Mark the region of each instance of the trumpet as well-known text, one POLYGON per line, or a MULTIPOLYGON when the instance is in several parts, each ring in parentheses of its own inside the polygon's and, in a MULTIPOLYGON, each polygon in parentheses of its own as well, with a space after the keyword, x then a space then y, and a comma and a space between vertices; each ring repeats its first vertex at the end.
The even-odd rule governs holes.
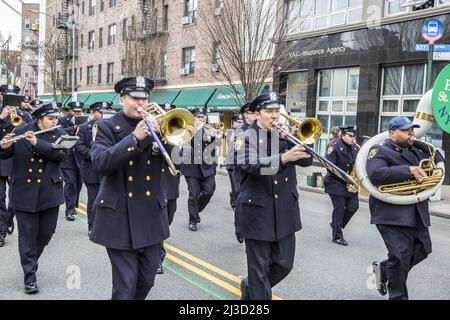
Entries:
MULTIPOLYGON (((22 139, 26 137, 28 135, 25 133, 8 140, 4 139, 0 141, 0 145, 6 144, 8 143, 15 142, 22 139)), ((57 126, 42 130, 34 132, 35 137, 37 135, 51 131, 52 131, 61 127, 61 125, 57 125, 57 126)))
POLYGON ((197 131, 201 130, 203 128, 209 136, 213 137, 218 138, 218 139, 223 137, 223 127, 224 127, 223 123, 217 124, 208 124, 205 122, 204 122, 197 127, 197 131))
POLYGON ((10 121, 11 125, 15 126, 15 127, 19 126, 23 124, 23 120, 22 117, 17 114, 17 108, 15 107, 12 108, 10 115, 10 121))

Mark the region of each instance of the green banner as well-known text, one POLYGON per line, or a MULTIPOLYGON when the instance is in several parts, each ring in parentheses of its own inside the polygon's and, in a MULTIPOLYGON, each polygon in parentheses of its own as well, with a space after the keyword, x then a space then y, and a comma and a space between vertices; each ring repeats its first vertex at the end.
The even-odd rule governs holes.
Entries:
POLYGON ((433 87, 432 100, 432 110, 436 121, 441 129, 446 132, 450 134, 450 63, 441 71, 436 80, 433 87))

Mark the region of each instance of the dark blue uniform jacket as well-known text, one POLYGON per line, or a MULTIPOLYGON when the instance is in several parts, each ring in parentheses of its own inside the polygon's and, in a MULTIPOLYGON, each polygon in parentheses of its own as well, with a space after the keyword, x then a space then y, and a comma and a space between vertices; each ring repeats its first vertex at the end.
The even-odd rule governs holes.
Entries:
POLYGON ((74 147, 74 155, 77 159, 79 166, 81 177, 83 182, 90 184, 99 183, 99 175, 93 170, 92 166, 91 155, 90 155, 92 139, 92 130, 95 120, 91 120, 81 125, 79 131, 78 135, 80 138, 74 147))

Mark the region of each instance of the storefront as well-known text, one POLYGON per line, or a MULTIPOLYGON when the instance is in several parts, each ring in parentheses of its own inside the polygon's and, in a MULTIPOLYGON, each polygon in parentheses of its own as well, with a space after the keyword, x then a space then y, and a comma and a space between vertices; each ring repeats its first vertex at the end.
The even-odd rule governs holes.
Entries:
MULTIPOLYGON (((387 124, 392 117, 402 115, 413 118, 419 100, 426 91, 427 59, 427 52, 416 51, 416 44, 427 43, 422 39, 421 30, 425 19, 418 19, 394 24, 384 25, 371 29, 363 29, 288 42, 278 48, 279 54, 283 53, 284 58, 274 76, 274 89, 286 94, 286 109, 299 118, 315 116, 324 123, 324 134, 316 147, 323 155, 330 127, 345 124, 358 124, 359 135, 371 136, 386 130, 387 124)), ((448 173, 450 169, 450 137, 435 124, 426 138, 447 153, 446 167, 448 184, 448 173)), ((435 17, 444 25, 444 39, 450 38, 450 17, 445 15, 435 17)), ((432 71, 432 81, 450 61, 434 61, 432 71)))

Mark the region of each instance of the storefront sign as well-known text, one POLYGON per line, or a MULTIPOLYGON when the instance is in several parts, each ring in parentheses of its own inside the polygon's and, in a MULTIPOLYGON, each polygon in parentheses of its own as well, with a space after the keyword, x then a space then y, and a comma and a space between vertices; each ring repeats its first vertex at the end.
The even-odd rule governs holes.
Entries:
POLYGON ((301 50, 296 50, 288 53, 289 58, 290 57, 295 57, 312 56, 331 55, 340 54, 344 54, 346 50, 346 46, 342 46, 338 47, 330 47, 325 49, 321 48, 322 49, 301 50))
POLYGON ((435 119, 438 124, 443 131, 450 133, 450 63, 441 71, 436 80, 433 87, 432 100, 432 108, 435 119))

